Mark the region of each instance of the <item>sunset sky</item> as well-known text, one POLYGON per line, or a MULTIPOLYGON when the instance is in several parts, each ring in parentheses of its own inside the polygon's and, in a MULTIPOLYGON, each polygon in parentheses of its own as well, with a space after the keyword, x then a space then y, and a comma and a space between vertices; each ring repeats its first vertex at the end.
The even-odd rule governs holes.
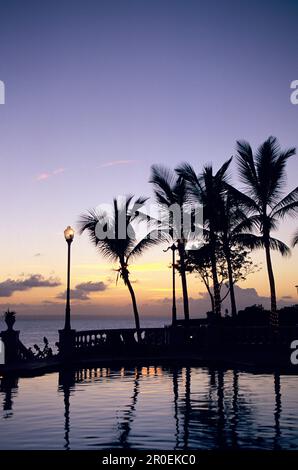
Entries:
MULTIPOLYGON (((142 0, 84 0, 76 1, 0 0, 0 78, 6 86, 6 103, 0 106, 1 209, 2 219, 0 237, 0 305, 2 310, 9 306, 24 314, 63 314, 65 283, 66 245, 62 232, 67 225, 75 226, 81 212, 103 203, 109 203, 114 196, 130 193, 151 196, 153 191, 148 182, 151 164, 160 163, 173 167, 187 160, 200 172, 204 163, 213 163, 215 170, 235 152, 236 139, 247 139, 254 148, 271 135, 277 136, 282 147, 298 146, 298 107, 290 103, 290 83, 298 78, 297 59, 297 25, 298 3, 294 1, 240 1, 142 0)), ((73 312, 95 314, 100 316, 130 313, 129 294, 121 282, 116 287, 114 266, 98 256, 86 237, 76 234, 72 247, 73 312)), ((159 247, 149 251, 130 268, 142 315, 170 315, 171 275, 169 268, 170 256, 159 247)), ((281 301, 296 302, 298 247, 289 259, 273 256, 278 296, 281 301)), ((237 289, 239 305, 265 302, 269 292, 264 255, 262 251, 254 253, 254 261, 263 264, 263 269, 250 277, 237 289)), ((197 278, 190 276, 191 315, 202 314, 210 306, 203 287, 197 278)), ((277 236, 288 243, 297 227, 297 221, 288 220, 281 225, 277 236)), ((287 191, 297 185, 297 155, 288 164, 287 191)), ((239 187, 235 162, 232 166, 233 183, 239 187)))

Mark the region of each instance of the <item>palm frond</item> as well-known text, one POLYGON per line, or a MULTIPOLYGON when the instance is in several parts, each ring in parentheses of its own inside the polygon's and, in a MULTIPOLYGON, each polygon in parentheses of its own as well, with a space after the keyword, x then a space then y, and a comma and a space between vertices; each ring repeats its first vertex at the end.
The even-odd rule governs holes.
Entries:
POLYGON ((218 181, 220 185, 223 185, 223 183, 228 183, 228 178, 227 171, 230 165, 233 158, 232 156, 231 158, 226 161, 220 168, 215 175, 215 179, 216 183, 218 181))
POLYGON ((250 233, 240 233, 235 236, 235 241, 240 244, 240 245, 249 249, 252 250, 263 248, 264 248, 264 240, 262 236, 258 236, 250 233))
POLYGON ((190 164, 185 162, 186 163, 183 163, 179 166, 175 168, 175 171, 179 177, 184 179, 186 181, 188 193, 190 197, 190 200, 194 200, 193 199, 197 202, 201 202, 202 189, 200 180, 198 176, 196 174, 193 168, 190 164))
POLYGON ((251 194, 258 192, 258 179, 254 161, 252 149, 250 145, 247 141, 241 140, 243 141, 237 141, 237 159, 240 177, 241 181, 247 186, 250 193, 251 194))
POLYGON ((151 168, 151 175, 149 181, 154 187, 155 194, 159 202, 162 204, 170 205, 174 203, 173 196, 173 186, 176 182, 175 174, 169 169, 161 165, 153 165, 151 168))
POLYGON ((290 248, 283 242, 282 241, 275 238, 270 237, 270 248, 273 250, 277 251, 283 256, 289 256, 291 253, 290 248))
POLYGON ((295 247, 298 243, 298 229, 294 235, 294 236, 292 240, 292 246, 295 247))
POLYGON ((242 207, 246 212, 248 216, 248 213, 253 213, 257 211, 259 211, 259 207, 256 201, 252 198, 246 194, 229 184, 226 184, 226 189, 231 197, 232 197, 235 204, 242 207))
MULTIPOLYGON (((81 216, 78 223, 80 233, 87 232, 91 241, 96 247, 99 253, 105 257, 113 261, 118 261, 123 264, 134 249, 137 243, 135 231, 131 223, 137 223, 144 220, 144 216, 134 210, 147 200, 143 197, 137 198, 133 204, 133 196, 128 196, 121 201, 115 198, 113 201, 113 209, 112 214, 108 218, 106 214, 101 214, 94 209, 81 216), (128 226, 130 231, 128 235, 128 226), (119 225, 121 222, 121 228, 119 225)), ((134 252, 136 256, 139 251, 136 249, 134 252)))
POLYGON ((287 215, 294 215, 298 210, 298 186, 288 194, 280 201, 274 206, 270 214, 270 216, 280 218, 282 218, 287 215))
POLYGON ((127 261, 136 257, 137 256, 141 255, 146 249, 156 246, 156 245, 165 241, 165 238, 160 230, 154 230, 149 233, 143 238, 137 242, 130 252, 127 257, 127 261))

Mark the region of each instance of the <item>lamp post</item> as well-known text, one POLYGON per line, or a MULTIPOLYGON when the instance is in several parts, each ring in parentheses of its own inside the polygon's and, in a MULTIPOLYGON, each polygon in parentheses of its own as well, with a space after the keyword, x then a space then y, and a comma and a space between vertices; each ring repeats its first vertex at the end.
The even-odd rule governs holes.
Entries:
POLYGON ((74 231, 69 225, 64 231, 64 236, 68 246, 67 267, 67 281, 66 300, 65 321, 64 331, 69 331, 71 330, 70 315, 70 274, 71 244, 74 238, 74 231))
POLYGON ((170 248, 172 251, 172 297, 173 295, 172 302, 172 325, 175 326, 177 321, 177 317, 176 300, 176 294, 175 275, 175 269, 176 265, 175 258, 175 252, 177 249, 176 245, 173 243, 170 247, 163 251, 167 252, 170 248))

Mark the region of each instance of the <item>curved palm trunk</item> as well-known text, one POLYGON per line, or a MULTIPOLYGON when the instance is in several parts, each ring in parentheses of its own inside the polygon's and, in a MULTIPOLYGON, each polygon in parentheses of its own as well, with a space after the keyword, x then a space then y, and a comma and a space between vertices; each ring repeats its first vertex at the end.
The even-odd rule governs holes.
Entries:
POLYGON ((136 329, 138 341, 139 345, 140 344, 142 339, 141 338, 140 322, 135 293, 131 284, 128 273, 124 273, 123 276, 124 281, 127 286, 131 296, 132 303, 136 329))
POLYGON ((211 262, 211 267, 213 283, 214 297, 214 312, 217 317, 221 317, 221 309, 220 288, 217 273, 217 266, 215 250, 215 245, 214 241, 211 240, 210 244, 211 250, 211 254, 210 258, 211 262))
POLYGON ((271 301, 270 325, 274 327, 278 327, 278 316, 277 312, 276 293, 275 282, 272 264, 271 257, 269 242, 268 238, 266 237, 264 242, 265 248, 266 258, 267 268, 269 280, 270 289, 271 301))
POLYGON ((180 260, 180 270, 182 287, 183 299, 184 313, 185 321, 188 322, 189 320, 189 302, 188 298, 187 281, 186 277, 185 256, 185 248, 183 243, 179 242, 178 243, 178 248, 180 260))
POLYGON ((214 313, 215 310, 214 297, 209 286, 205 280, 203 280, 204 283, 210 298, 212 312, 214 313))
POLYGON ((237 310, 235 296, 234 283, 233 272, 230 254, 230 248, 226 246, 225 251, 225 255, 227 263, 228 273, 229 286, 231 305, 231 310, 232 316, 234 319, 237 315, 237 310))

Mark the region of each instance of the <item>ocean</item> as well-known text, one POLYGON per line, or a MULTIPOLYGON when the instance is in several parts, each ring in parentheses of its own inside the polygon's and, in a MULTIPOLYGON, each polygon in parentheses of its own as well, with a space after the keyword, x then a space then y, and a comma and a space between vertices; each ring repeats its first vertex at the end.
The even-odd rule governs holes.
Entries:
MULTIPOLYGON (((51 346, 55 352, 55 344, 58 340, 58 330, 64 328, 64 317, 45 318, 43 317, 27 317, 23 316, 17 318, 14 329, 20 331, 20 339, 26 347, 31 347, 35 344, 42 346, 43 344, 43 337, 46 336, 51 346)), ((72 328, 78 331, 83 330, 105 329, 128 328, 134 328, 134 322, 133 317, 127 318, 104 318, 90 317, 86 318, 77 316, 71 319, 72 328)), ((141 319, 141 327, 162 327, 166 324, 169 324, 169 319, 152 318, 148 317, 141 319)), ((7 329, 4 322, 0 325, 0 329, 7 329)))

